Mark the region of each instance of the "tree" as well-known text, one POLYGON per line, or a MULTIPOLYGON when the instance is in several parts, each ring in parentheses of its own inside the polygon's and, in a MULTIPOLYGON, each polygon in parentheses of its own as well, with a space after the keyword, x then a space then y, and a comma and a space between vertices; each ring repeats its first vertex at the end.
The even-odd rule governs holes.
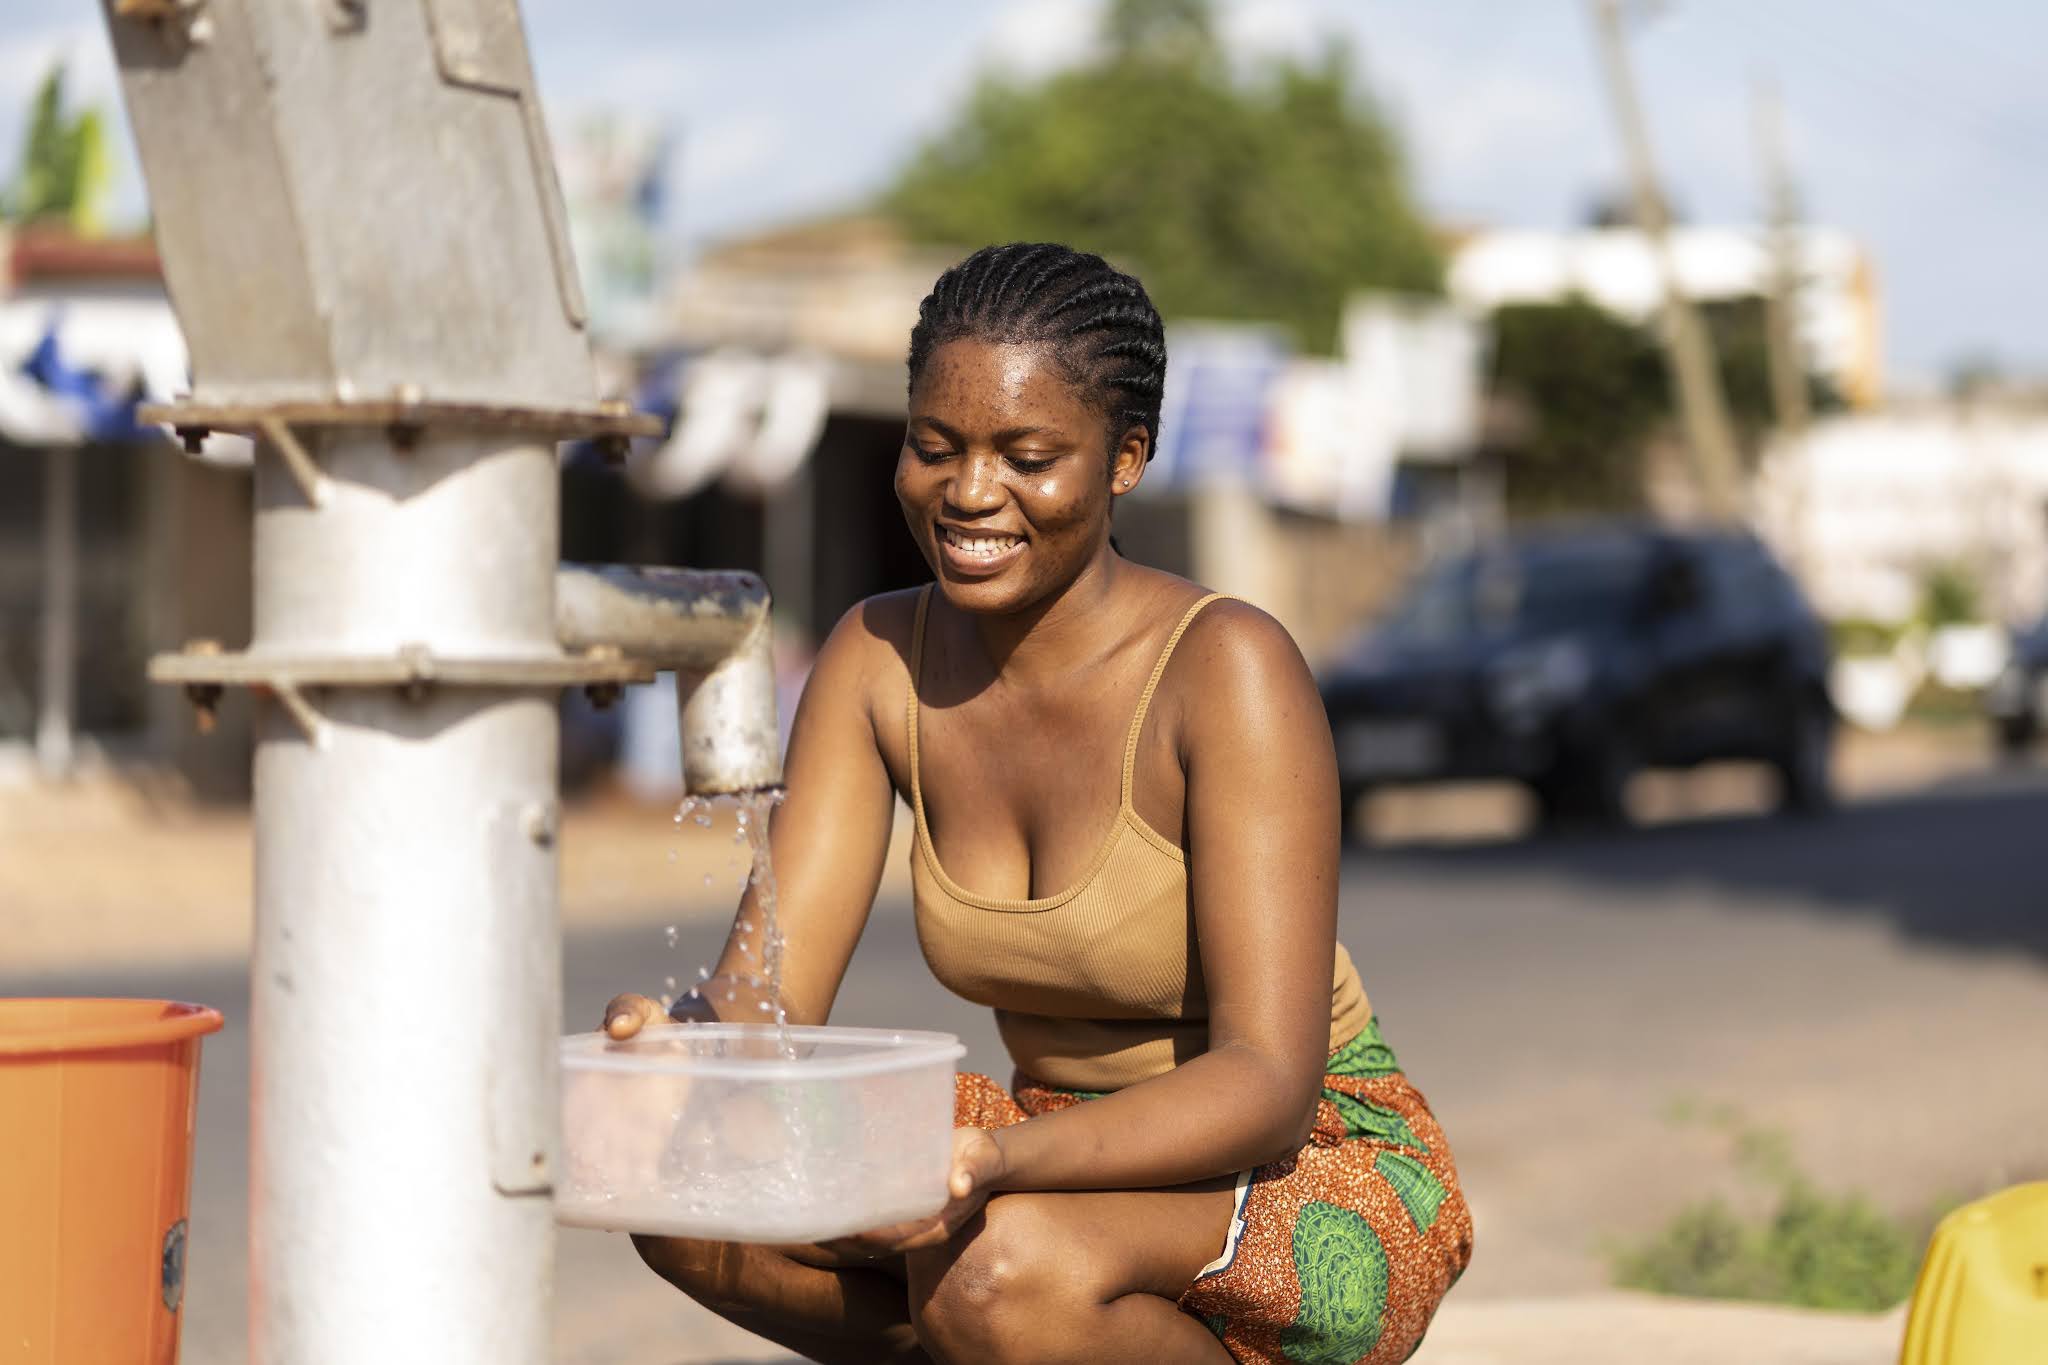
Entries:
POLYGON ((1575 298, 1559 304, 1511 305, 1496 312, 1493 391, 1518 413, 1518 434, 1502 452, 1508 505, 1517 515, 1637 511, 1643 502, 1642 451, 1669 403, 1666 371, 1652 336, 1584 299, 1575 298))
POLYGON ((1330 350, 1345 295, 1366 288, 1434 293, 1441 288, 1441 258, 1410 197, 1395 134, 1355 73, 1349 51, 1333 44, 1316 62, 1277 61, 1254 73, 1234 72, 1215 37, 1209 0, 1113 0, 1106 13, 1099 56, 1033 84, 985 75, 954 122, 915 154, 884 198, 884 208, 916 239, 964 246, 1018 239, 1052 239, 1104 253, 1138 272, 1166 316, 1272 320, 1286 324, 1310 349, 1330 350))
POLYGON ((71 116, 66 112, 64 94, 65 67, 60 61, 50 67, 34 96, 20 160, 13 180, 0 197, 0 216, 26 223, 56 220, 85 231, 100 225, 109 175, 103 119, 97 110, 88 109, 71 116))
MULTIPOLYGON (((1632 512, 1643 507, 1643 447, 1673 413, 1668 374, 1649 325, 1635 325, 1580 297, 1557 304, 1508 306, 1496 312, 1492 389, 1517 414, 1516 433, 1501 449, 1510 508, 1520 514, 1544 515, 1565 512, 1632 512)), ((1745 298, 1708 303, 1701 312, 1713 339, 1732 421, 1745 459, 1754 461, 1773 420, 1763 300, 1745 298)), ((1826 382, 1809 377, 1810 401, 1815 412, 1839 409, 1842 400, 1826 382)))

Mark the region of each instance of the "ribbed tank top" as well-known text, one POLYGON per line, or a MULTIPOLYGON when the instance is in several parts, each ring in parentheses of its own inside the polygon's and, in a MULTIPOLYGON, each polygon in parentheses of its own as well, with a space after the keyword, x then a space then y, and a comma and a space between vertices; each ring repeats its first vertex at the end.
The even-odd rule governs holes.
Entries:
MULTIPOLYGON (((1168 639, 1141 695, 1125 741, 1119 809, 1085 874, 1071 888, 1052 896, 1009 900, 975 894, 949 877, 932 846, 920 781, 918 691, 931 590, 927 587, 916 608, 907 714, 909 767, 916 836, 911 857, 916 929, 923 954, 940 983, 964 999, 993 1007, 1003 1043, 1019 1070, 1053 1086, 1091 1092, 1111 1091, 1164 1073, 1208 1049, 1208 1006, 1182 849, 1139 817, 1133 805, 1133 778, 1139 739, 1152 698, 1179 640, 1201 610, 1224 594, 1210 594, 1190 607, 1168 639)), ((1331 1049, 1349 1042, 1370 1020, 1370 1006, 1350 956, 1339 943, 1331 982, 1331 1049)))

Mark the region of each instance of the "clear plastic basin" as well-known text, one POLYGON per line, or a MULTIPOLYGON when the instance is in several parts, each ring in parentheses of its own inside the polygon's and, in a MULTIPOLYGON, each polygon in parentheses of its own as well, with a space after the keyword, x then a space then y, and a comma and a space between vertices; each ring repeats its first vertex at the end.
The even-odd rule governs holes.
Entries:
POLYGON ((562 1160, 556 1186, 556 1220, 578 1226, 734 1241, 802 1242, 847 1235, 934 1213, 943 1206, 951 1145, 954 1064, 965 1048, 950 1034, 832 1027, 791 1027, 792 1055, 784 1056, 772 1024, 690 1024, 657 1026, 621 1044, 598 1032, 562 1039, 562 1160))

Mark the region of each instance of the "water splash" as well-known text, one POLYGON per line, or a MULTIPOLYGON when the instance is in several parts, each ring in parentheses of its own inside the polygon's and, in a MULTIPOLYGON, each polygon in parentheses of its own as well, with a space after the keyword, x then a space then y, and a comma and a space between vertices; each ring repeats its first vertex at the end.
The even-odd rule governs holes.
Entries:
MULTIPOLYGON (((754 960, 757 971, 726 974, 723 991, 714 1001, 732 1009, 739 1008, 738 990, 743 985, 761 997, 754 1002, 756 1012, 773 1015, 783 1055, 794 1056, 782 990, 782 971, 786 941, 777 923, 777 889, 768 837, 773 812, 785 797, 780 787, 732 795, 685 798, 676 814, 678 826, 686 819, 706 829, 713 823, 713 810, 731 808, 734 813, 734 844, 746 846, 750 859, 742 890, 752 896, 750 912, 737 916, 729 943, 754 960)), ((699 982, 685 998, 701 998, 712 979, 709 969, 699 969, 699 982)), ((669 942, 676 943, 676 930, 671 926, 669 942)))

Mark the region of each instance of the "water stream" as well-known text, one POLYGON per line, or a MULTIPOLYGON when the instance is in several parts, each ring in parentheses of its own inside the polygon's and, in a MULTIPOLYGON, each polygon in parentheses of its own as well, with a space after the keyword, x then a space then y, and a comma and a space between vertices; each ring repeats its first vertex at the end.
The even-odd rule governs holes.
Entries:
MULTIPOLYGON (((775 1242, 813 1241, 920 1216, 943 1204, 957 1046, 933 1048, 918 1035, 888 1037, 791 1028, 781 991, 784 949, 769 842, 770 820, 784 793, 776 790, 684 801, 676 821, 711 828, 715 813, 732 810, 735 849, 745 848, 748 866, 739 909, 722 955, 723 973, 702 966, 676 1008, 700 1001, 698 1015, 753 1028, 694 1027, 660 1031, 564 1060, 564 1169, 556 1191, 556 1217, 564 1223, 674 1235, 775 1242), (729 1066, 740 1057, 760 1064, 758 1073, 729 1066)), ((681 936, 672 925, 665 934, 672 950, 681 936)))
MULTIPOLYGON (((794 1056, 781 984, 785 941, 777 919, 777 889, 769 838, 773 810, 784 800, 784 789, 776 787, 736 794, 685 798, 676 814, 679 825, 688 819, 702 828, 711 826, 715 810, 732 809, 735 828, 734 842, 745 847, 749 858, 740 911, 726 946, 752 962, 751 971, 712 976, 708 968, 699 968, 698 980, 682 998, 682 1002, 701 1001, 726 1022, 770 1022, 776 1024, 778 1049, 783 1056, 794 1056), (763 1018, 749 1020, 749 1000, 742 997, 742 989, 751 997, 751 1009, 763 1018)), ((674 925, 666 931, 671 947, 678 941, 674 925)), ((674 992, 675 979, 667 978, 668 991, 674 992)))

